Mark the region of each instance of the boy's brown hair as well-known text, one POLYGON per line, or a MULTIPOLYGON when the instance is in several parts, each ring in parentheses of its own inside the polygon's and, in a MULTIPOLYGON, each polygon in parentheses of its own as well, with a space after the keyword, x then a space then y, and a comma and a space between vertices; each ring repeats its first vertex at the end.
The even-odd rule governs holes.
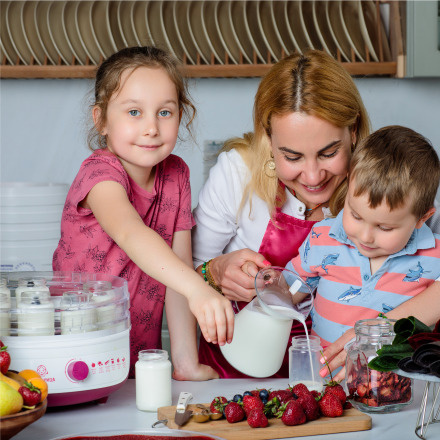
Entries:
POLYGON ((349 177, 351 186, 354 177, 355 189, 353 195, 358 196, 367 193, 369 197, 370 208, 376 208, 384 199, 391 210, 399 207, 408 201, 412 202, 412 213, 418 219, 422 218, 425 213, 433 207, 440 180, 440 163, 438 155, 428 140, 420 134, 408 128, 400 126, 387 126, 376 131, 364 139, 353 154, 350 165, 349 177))

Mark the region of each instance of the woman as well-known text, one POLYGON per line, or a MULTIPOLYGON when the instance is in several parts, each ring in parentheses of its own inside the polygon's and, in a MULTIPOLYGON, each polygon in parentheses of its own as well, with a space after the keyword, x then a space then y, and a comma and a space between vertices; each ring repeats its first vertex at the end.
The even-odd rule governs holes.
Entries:
MULTIPOLYGON (((338 212, 342 207, 345 194, 347 169, 351 154, 360 140, 369 134, 370 126, 368 116, 359 93, 351 77, 333 58, 320 51, 310 51, 302 55, 292 55, 275 64, 259 85, 254 104, 254 133, 227 142, 202 191, 194 215, 197 225, 193 230, 193 249, 194 265, 205 280, 222 292, 228 299, 238 301, 240 309, 255 296, 254 277, 259 269, 269 264, 283 266, 298 253, 298 249, 315 222, 338 212)), ((199 352, 200 362, 210 365, 223 377, 246 377, 227 363, 218 348, 201 338, 199 352)), ((341 364, 344 358, 343 344, 351 338, 351 333, 342 337, 324 352, 332 369, 341 364)), ((439 295, 440 289, 436 285, 422 294, 426 301, 439 295)), ((286 357, 276 377, 288 377, 288 362, 286 357)), ((431 316, 421 316, 429 324, 435 322, 440 310, 428 312, 431 316)), ((293 322, 291 336, 304 332, 302 324, 293 322)), ((399 307, 389 313, 390 317, 399 317, 399 307)), ((401 316, 411 315, 405 309, 401 316)))

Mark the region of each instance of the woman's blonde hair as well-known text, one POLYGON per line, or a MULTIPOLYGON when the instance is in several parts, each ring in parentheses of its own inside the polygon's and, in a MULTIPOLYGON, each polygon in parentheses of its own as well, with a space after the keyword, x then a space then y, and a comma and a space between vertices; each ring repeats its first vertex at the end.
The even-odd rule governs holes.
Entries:
MULTIPOLYGON (((285 201, 285 193, 279 185, 277 177, 270 177, 266 174, 265 165, 271 158, 270 137, 272 133, 271 120, 273 116, 283 116, 293 112, 300 112, 319 117, 339 127, 347 127, 356 134, 356 143, 370 133, 370 122, 359 92, 350 75, 336 60, 322 51, 311 50, 301 54, 293 54, 276 63, 263 78, 259 85, 254 104, 254 132, 245 134, 242 138, 235 138, 226 142, 222 151, 237 149, 250 169, 251 179, 245 191, 242 202, 242 207, 246 199, 254 193, 266 202, 270 213, 273 214, 275 206, 282 206, 285 201)), ((332 211, 335 215, 343 206, 346 190, 344 182, 332 198, 330 205, 332 211)))
POLYGON ((141 47, 136 46, 122 49, 109 57, 101 64, 97 71, 96 76, 93 107, 98 107, 101 115, 96 125, 89 130, 88 141, 89 148, 93 151, 97 148, 106 148, 106 138, 99 133, 106 121, 108 104, 113 94, 119 90, 122 74, 127 70, 134 70, 140 67, 157 68, 161 68, 165 70, 171 80, 175 85, 178 98, 179 109, 182 113, 182 117, 186 122, 186 127, 191 135, 190 126, 195 116, 196 110, 190 99, 186 83, 182 74, 180 62, 171 54, 159 48, 149 46, 141 47))

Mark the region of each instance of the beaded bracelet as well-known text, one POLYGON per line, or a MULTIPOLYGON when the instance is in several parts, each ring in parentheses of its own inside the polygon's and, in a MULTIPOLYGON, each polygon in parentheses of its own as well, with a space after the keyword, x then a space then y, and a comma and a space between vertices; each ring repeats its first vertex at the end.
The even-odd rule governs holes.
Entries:
POLYGON ((212 259, 208 261, 203 263, 202 268, 202 274, 205 281, 206 282, 213 288, 218 292, 223 295, 223 293, 221 289, 215 282, 209 269, 209 265, 212 260, 212 259))

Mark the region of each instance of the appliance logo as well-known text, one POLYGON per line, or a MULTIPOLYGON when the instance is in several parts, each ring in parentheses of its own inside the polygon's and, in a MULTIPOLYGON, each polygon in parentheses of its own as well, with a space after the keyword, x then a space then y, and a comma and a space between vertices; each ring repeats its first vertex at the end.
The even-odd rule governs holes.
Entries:
POLYGON ((48 371, 45 365, 39 365, 36 370, 39 375, 47 382, 55 382, 55 378, 51 377, 45 377, 48 375, 48 371))

